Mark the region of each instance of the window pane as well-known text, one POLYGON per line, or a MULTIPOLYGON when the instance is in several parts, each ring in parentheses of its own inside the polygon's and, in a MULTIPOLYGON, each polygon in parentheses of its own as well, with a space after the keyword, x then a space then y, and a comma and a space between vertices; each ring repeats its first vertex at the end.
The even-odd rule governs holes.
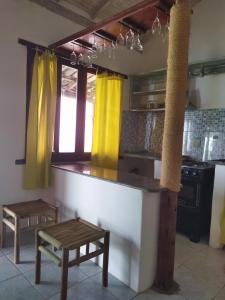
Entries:
POLYGON ((94 113, 95 94, 96 80, 96 75, 89 73, 87 75, 87 84, 86 103, 85 123, 85 131, 84 148, 84 152, 91 152, 92 146, 93 123, 94 113))
POLYGON ((76 121, 77 99, 77 70, 73 68, 63 65, 62 68, 61 94, 60 118, 59 146, 59 152, 63 152, 67 153, 71 152, 75 152, 76 127, 76 121))

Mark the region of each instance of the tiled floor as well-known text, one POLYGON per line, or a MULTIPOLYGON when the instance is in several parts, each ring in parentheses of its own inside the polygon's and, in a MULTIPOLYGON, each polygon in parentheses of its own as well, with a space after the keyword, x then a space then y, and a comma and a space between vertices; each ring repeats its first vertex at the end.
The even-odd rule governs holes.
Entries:
MULTIPOLYGON (((68 300, 131 300, 129 299, 141 300, 225 300, 225 274, 224 270, 225 262, 225 251, 221 250, 215 250, 208 247, 206 243, 193 244, 187 238, 177 234, 176 252, 175 279, 180 284, 180 292, 175 295, 163 295, 150 290, 138 295, 111 275, 109 277, 109 288, 102 288, 101 283, 101 269, 92 262, 83 263, 80 267, 71 268, 69 272, 68 300)), ((42 300, 44 299, 55 300, 59 299, 60 277, 60 269, 45 258, 42 269, 42 281, 40 285, 34 285, 34 253, 33 238, 28 234, 23 240, 24 242, 21 253, 22 264, 15 266, 12 262, 13 257, 12 252, 11 241, 8 247, 0 251, 0 300, 42 300)))

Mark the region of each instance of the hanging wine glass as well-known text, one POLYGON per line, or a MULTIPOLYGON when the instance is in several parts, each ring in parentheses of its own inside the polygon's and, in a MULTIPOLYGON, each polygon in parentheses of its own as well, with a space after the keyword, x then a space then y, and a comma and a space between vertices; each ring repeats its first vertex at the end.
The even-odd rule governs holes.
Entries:
POLYGON ((105 39, 103 42, 103 48, 102 46, 103 50, 101 51, 105 52, 107 49, 107 45, 105 39))
POLYGON ((78 65, 82 65, 83 63, 83 55, 84 54, 80 53, 79 54, 77 57, 77 63, 78 65))
POLYGON ((168 34, 170 29, 169 18, 167 18, 167 21, 162 31, 162 35, 161 33, 162 37, 162 41, 165 42, 166 42, 168 38, 168 34))
POLYGON ((115 54, 116 50, 116 46, 114 41, 113 40, 111 44, 108 48, 108 58, 116 59, 116 52, 115 54))
POLYGON ((95 36, 94 37, 94 42, 92 46, 92 52, 91 57, 94 59, 96 59, 98 55, 97 56, 98 45, 96 41, 95 36))
POLYGON ((135 36, 134 41, 135 46, 134 46, 136 50, 142 52, 143 51, 143 47, 142 43, 140 39, 140 34, 139 33, 135 36))
POLYGON ((73 50, 70 55, 70 64, 72 65, 76 65, 77 63, 77 56, 74 50, 74 43, 73 45, 73 50))
POLYGON ((88 51, 87 56, 87 67, 90 68, 92 67, 92 62, 91 51, 88 51))
POLYGON ((161 24, 158 13, 158 9, 157 12, 157 14, 155 20, 153 21, 152 28, 152 33, 153 35, 156 34, 160 35, 162 27, 161 24))
POLYGON ((131 50, 134 50, 134 33, 130 28, 129 31, 126 33, 125 38, 127 48, 131 50))
POLYGON ((167 19, 167 22, 165 26, 168 32, 170 31, 170 27, 169 16, 167 19))
POLYGON ((125 39, 124 35, 122 33, 122 26, 120 26, 120 31, 118 36, 117 37, 116 43, 116 47, 119 45, 124 46, 126 42, 125 39))

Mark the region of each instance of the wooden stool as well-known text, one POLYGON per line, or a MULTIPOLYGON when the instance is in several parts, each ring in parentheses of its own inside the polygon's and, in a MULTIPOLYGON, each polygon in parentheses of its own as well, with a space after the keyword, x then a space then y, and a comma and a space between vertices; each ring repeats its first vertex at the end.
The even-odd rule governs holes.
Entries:
POLYGON ((18 264, 20 260, 20 235, 21 231, 30 230, 41 227, 49 225, 56 224, 58 216, 58 211, 56 207, 49 204, 41 199, 36 200, 7 205, 3 205, 2 231, 1 238, 1 248, 5 247, 5 239, 6 225, 14 232, 14 263, 18 264), (25 225, 21 226, 21 220, 23 220, 27 221, 25 225))
POLYGON ((42 230, 37 230, 36 237, 36 260, 35 281, 36 285, 40 283, 41 265, 41 253, 43 253, 53 260, 57 265, 61 267, 61 300, 65 300, 67 296, 68 268, 79 264, 85 261, 95 257, 101 254, 104 254, 103 259, 103 272, 102 281, 105 288, 108 284, 108 267, 109 245, 109 239, 110 233, 98 227, 79 218, 77 218, 48 227, 42 230), (48 248, 45 247, 50 245, 59 250, 62 250, 62 258, 59 257, 48 248), (69 250, 76 250, 76 258, 70 261, 69 260, 69 250), (80 247, 86 245, 86 254, 81 256, 80 255, 80 247), (97 246, 95 251, 91 252, 89 247, 91 243, 97 246), (105 238, 103 243, 98 240, 105 238))

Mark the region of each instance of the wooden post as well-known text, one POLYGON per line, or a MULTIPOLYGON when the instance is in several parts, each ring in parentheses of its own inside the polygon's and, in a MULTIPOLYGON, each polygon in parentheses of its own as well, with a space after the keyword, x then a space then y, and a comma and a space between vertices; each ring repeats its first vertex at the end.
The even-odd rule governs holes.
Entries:
POLYGON ((171 8, 170 23, 168 62, 166 94, 166 105, 163 140, 161 176, 160 182, 162 186, 169 189, 161 193, 160 221, 157 268, 155 283, 156 288, 164 292, 169 292, 173 291, 174 285, 173 277, 174 269, 175 244, 176 226, 177 195, 180 189, 182 154, 183 129, 185 105, 185 98, 187 85, 188 63, 189 34, 190 28, 190 0, 176 0, 175 5, 171 8))

